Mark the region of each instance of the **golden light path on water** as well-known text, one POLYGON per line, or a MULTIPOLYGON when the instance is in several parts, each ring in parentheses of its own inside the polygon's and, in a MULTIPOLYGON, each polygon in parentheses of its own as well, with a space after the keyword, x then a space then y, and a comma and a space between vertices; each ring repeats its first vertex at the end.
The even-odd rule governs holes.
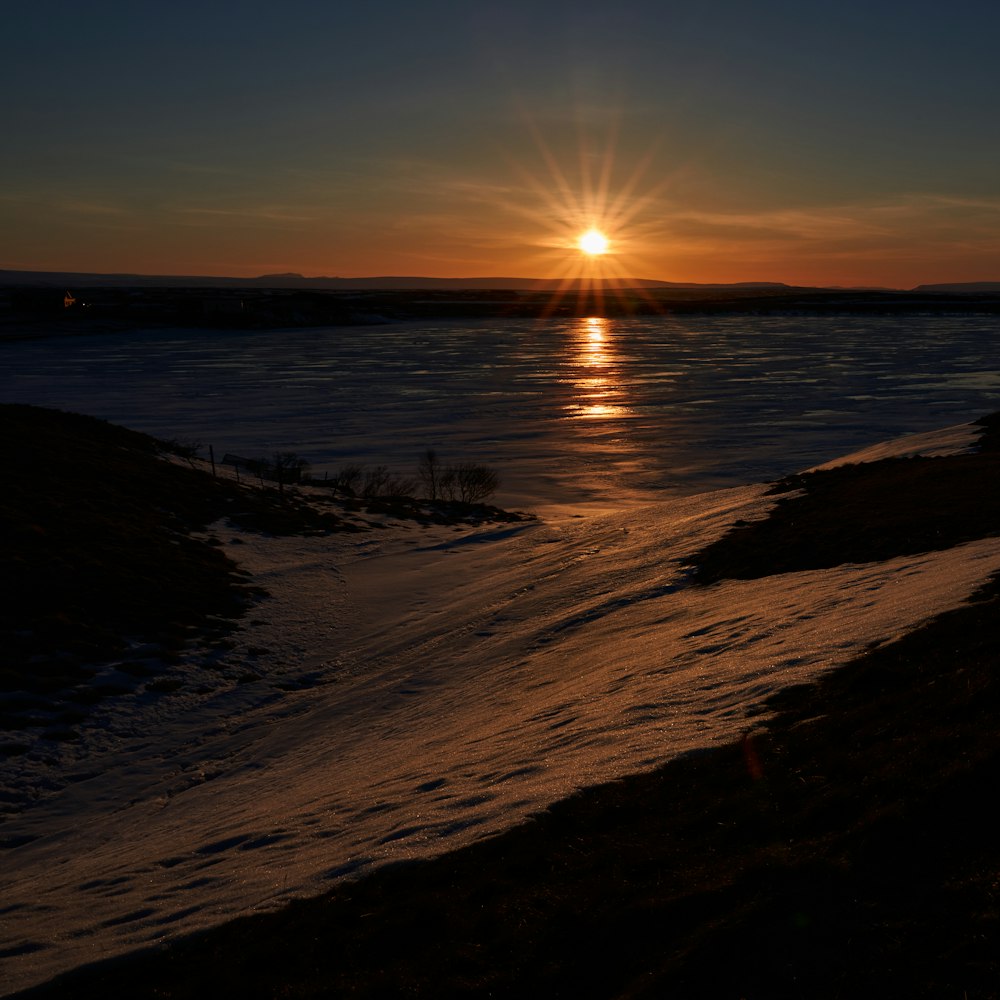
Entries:
POLYGON ((580 401, 573 406, 572 415, 577 418, 596 420, 624 417, 630 413, 626 407, 615 401, 622 398, 623 387, 614 364, 615 357, 613 347, 611 326, 608 320, 602 317, 589 317, 580 321, 575 333, 574 345, 579 366, 579 373, 574 384, 580 391, 580 401))

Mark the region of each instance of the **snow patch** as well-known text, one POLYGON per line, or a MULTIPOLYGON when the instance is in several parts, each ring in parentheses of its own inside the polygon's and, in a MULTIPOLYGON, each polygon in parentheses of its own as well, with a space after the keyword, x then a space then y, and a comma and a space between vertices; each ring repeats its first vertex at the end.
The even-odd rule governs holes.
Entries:
MULTIPOLYGON (((0 885, 5 911, 0 936, 5 990, 23 987, 81 963, 159 942, 323 888, 387 862, 427 857, 511 826, 582 786, 655 766, 673 757, 737 737, 760 716, 769 693, 809 679, 965 600, 1000 564, 1000 539, 982 540, 942 552, 705 587, 690 586, 684 560, 736 521, 763 517, 774 502, 761 485, 668 501, 603 517, 456 532, 453 528, 402 526, 365 537, 269 538, 213 528, 234 558, 271 592, 234 635, 233 658, 252 662, 260 680, 167 699, 108 701, 80 744, 58 749, 64 759, 5 761, 6 783, 25 792, 23 810, 0 828, 6 849, 0 885), (77 781, 45 783, 74 763, 77 781)), ((195 649, 186 667, 209 671, 195 649)))

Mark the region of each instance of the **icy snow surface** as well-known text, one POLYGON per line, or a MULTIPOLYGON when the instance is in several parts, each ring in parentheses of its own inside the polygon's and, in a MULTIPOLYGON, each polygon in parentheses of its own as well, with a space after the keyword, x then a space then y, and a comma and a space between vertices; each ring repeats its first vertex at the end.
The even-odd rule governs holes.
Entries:
MULTIPOLYGON (((189 680, 174 696, 112 698, 96 706, 78 741, 0 762, 0 790, 22 809, 1 825, 0 881, 0 991, 13 991, 85 962, 159 942, 306 894, 383 863, 432 855, 508 827, 574 790, 730 739, 752 726, 768 693, 816 675, 962 601, 1000 565, 1000 539, 972 543, 944 552, 703 588, 689 587, 682 560, 738 520, 763 516, 772 502, 761 485, 708 490, 719 476, 713 449, 747 450, 742 475, 767 448, 768 420, 776 427, 767 469, 791 446, 784 474, 821 459, 827 425, 838 422, 843 450, 872 443, 865 413, 788 395, 792 377, 766 385, 783 355, 810 393, 819 376, 793 358, 809 328, 781 327, 777 341, 747 342, 710 385, 689 342, 671 363, 628 368, 628 356, 652 359, 639 344, 608 346, 637 325, 563 329, 579 356, 577 374, 554 373, 530 353, 531 336, 507 338, 525 358, 514 373, 477 375, 476 400, 498 393, 497 410, 461 415, 443 370, 431 372, 430 410, 409 414, 371 393, 372 372, 342 376, 355 404, 365 376, 378 430, 365 439, 370 450, 441 443, 412 433, 399 445, 399 428, 422 420, 453 443, 495 448, 500 464, 526 457, 514 496, 535 495, 540 521, 472 530, 397 524, 382 531, 317 539, 267 539, 214 526, 230 554, 271 593, 241 624, 229 663, 260 680, 223 685, 207 653, 193 647, 178 666, 189 680), (641 388, 673 378, 679 397, 674 411, 641 388), (732 409, 758 390, 751 404, 764 412, 755 428, 732 409), (545 385, 524 411, 519 379, 545 385), (680 496, 669 473, 709 491, 680 496), (628 491, 630 469, 656 488, 628 491), (789 446, 796 424, 809 440, 789 446)), ((0 358, 15 362, 3 399, 69 407, 183 440, 239 423, 248 446, 269 422, 286 435, 261 447, 294 447, 312 458, 308 443, 323 419, 342 419, 364 439, 365 413, 311 411, 320 389, 300 381, 286 400, 265 384, 235 388, 228 375, 266 364, 260 337, 247 342, 252 364, 213 354, 218 392, 234 394, 220 413, 203 380, 164 365, 210 347, 176 334, 174 347, 101 338, 0 346, 0 358), (162 400, 152 387, 163 371, 162 400)), ((969 334, 958 374, 927 365, 904 398, 932 395, 940 412, 984 413, 999 381, 986 343, 969 334), (980 395, 953 396, 964 385, 980 395)), ((961 449, 973 435, 962 427, 860 456, 961 449)), ((854 392, 904 378, 875 359, 854 392)), ((396 380, 416 393, 423 382, 415 371, 396 380)), ((729 329, 719 320, 712 341, 720 351, 729 329)), ((903 421, 925 431, 932 414, 903 421)))
MULTIPOLYGON (((746 486, 553 526, 541 522, 475 530, 392 528, 375 535, 301 539, 244 538, 229 550, 272 592, 242 628, 245 654, 265 679, 220 692, 110 710, 83 742, 54 749, 71 784, 45 786, 53 765, 25 760, 11 782, 34 800, 2 828, 4 837, 27 841, 6 854, 0 886, 5 987, 17 988, 83 962, 149 944, 326 887, 380 863, 431 855, 509 826, 581 786, 639 770, 745 732, 766 694, 842 662, 870 643, 885 641, 962 600, 1000 564, 1000 540, 981 541, 939 553, 701 588, 688 585, 680 560, 740 518, 758 517, 770 506, 761 487, 746 486)), ((189 670, 202 669, 193 650, 189 670)))

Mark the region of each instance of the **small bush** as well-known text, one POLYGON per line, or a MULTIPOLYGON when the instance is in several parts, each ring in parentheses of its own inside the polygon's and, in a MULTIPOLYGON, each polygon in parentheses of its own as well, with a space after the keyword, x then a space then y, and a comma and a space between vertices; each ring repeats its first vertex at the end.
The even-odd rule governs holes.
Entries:
POLYGON ((364 475, 364 467, 360 464, 345 464, 340 467, 335 475, 329 482, 335 489, 352 496, 357 494, 364 475))
POLYGON ((391 476, 385 484, 385 491, 383 495, 393 497, 410 497, 414 496, 418 488, 418 484, 417 480, 411 477, 391 476))
POLYGON ((363 481, 361 487, 361 496, 367 499, 386 495, 387 488, 391 478, 388 468, 382 464, 364 470, 363 481))
POLYGON ((311 467, 310 463, 293 452, 276 452, 273 456, 271 462, 266 464, 268 477, 276 481, 280 487, 287 483, 296 483, 306 478, 311 467))
POLYGON ((174 439, 167 439, 159 442, 166 452, 173 455, 190 460, 197 458, 202 446, 201 441, 182 441, 174 439))
POLYGON ((385 465, 366 466, 359 464, 344 464, 326 484, 350 496, 359 496, 366 500, 394 497, 415 497, 421 489, 425 499, 455 501, 473 504, 487 501, 496 491, 499 485, 499 475, 488 466, 472 463, 444 466, 433 449, 428 449, 419 456, 416 477, 395 474, 385 465))
POLYGON ((442 466, 434 449, 428 448, 421 455, 418 460, 417 477, 425 492, 427 498, 431 500, 438 500, 441 486, 441 480, 445 471, 442 466))
POLYGON ((481 503, 493 496, 499 485, 499 478, 496 472, 487 466, 471 463, 465 463, 455 466, 446 468, 440 478, 440 493, 443 498, 468 503, 481 503))

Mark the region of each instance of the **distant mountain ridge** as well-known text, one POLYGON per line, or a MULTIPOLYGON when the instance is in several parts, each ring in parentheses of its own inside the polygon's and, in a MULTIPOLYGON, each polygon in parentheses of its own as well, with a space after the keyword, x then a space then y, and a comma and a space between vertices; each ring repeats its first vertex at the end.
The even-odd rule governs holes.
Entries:
POLYGON ((586 290, 663 289, 719 291, 727 290, 855 292, 876 291, 895 293, 970 295, 994 294, 1000 292, 1000 281, 937 283, 921 284, 911 289, 865 286, 802 286, 769 281, 721 283, 678 282, 636 278, 571 279, 488 276, 464 278, 445 278, 422 276, 376 276, 354 277, 323 276, 307 277, 295 272, 274 273, 251 277, 188 275, 155 275, 120 273, 38 271, 0 269, 0 287, 35 287, 84 288, 90 287, 279 289, 327 291, 519 291, 532 292, 586 290))
POLYGON ((974 294, 1000 292, 1000 281, 994 282, 967 282, 932 284, 923 284, 916 287, 913 291, 920 292, 941 292, 961 294, 965 293, 974 294))
POLYGON ((22 271, 0 269, 0 286, 57 286, 84 287, 105 286, 158 287, 211 287, 284 288, 306 290, 490 290, 553 291, 571 288, 690 288, 723 289, 789 288, 794 287, 778 282, 700 283, 673 282, 650 279, 549 279, 490 276, 466 278, 440 278, 421 276, 377 276, 348 278, 332 276, 306 277, 293 271, 246 278, 222 276, 154 275, 112 273, 22 271))

